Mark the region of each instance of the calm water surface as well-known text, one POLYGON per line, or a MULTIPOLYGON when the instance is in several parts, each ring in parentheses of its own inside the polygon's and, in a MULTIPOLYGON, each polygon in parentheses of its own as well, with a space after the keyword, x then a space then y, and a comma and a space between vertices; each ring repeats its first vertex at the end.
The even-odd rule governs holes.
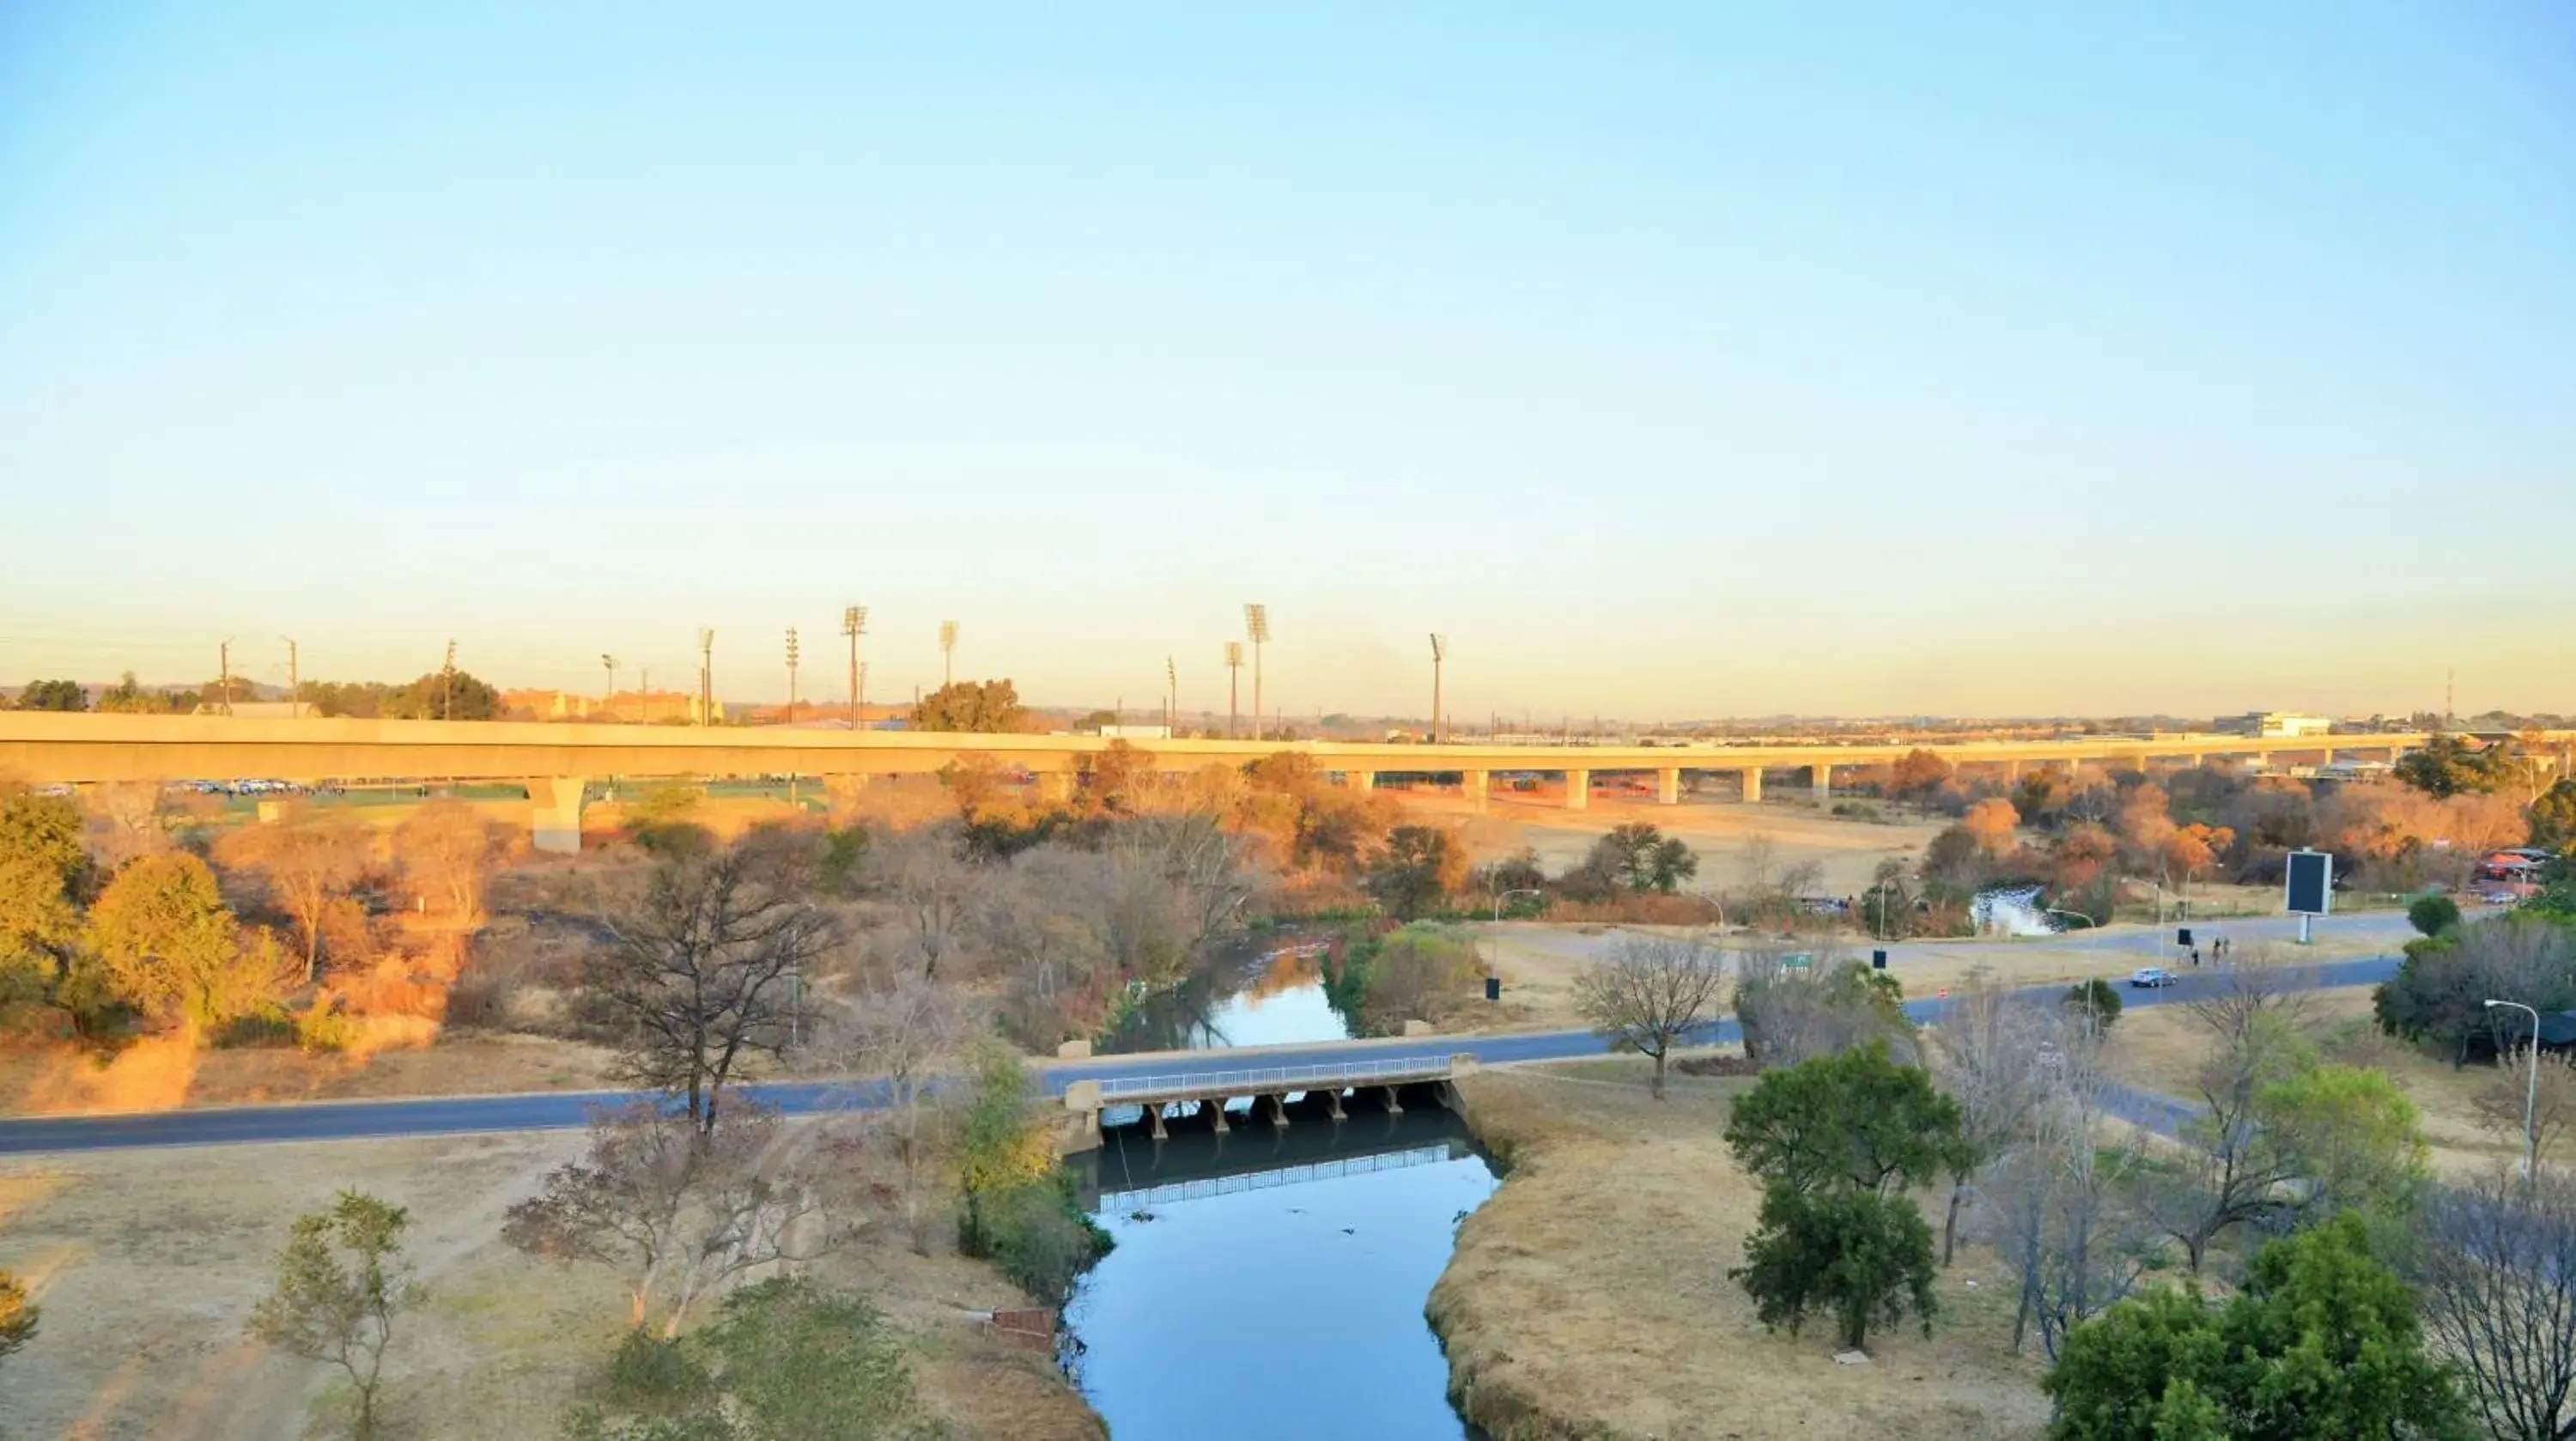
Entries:
MULTIPOLYGON (((1067 1312, 1080 1385, 1119 1441, 1310 1441, 1482 1441, 1447 1404, 1448 1369, 1422 1309, 1453 1248, 1455 1225, 1499 1184, 1456 1116, 1424 1098, 1391 1115, 1372 1096, 1352 1098, 1340 1124, 1305 1109, 1285 1131, 1234 1107, 1234 1130, 1220 1137, 1197 1118, 1177 1116, 1160 1144, 1139 1125, 1113 1126, 1086 1165, 1085 1196, 1118 1245, 1085 1279, 1067 1312)), ((1147 1001, 1108 1049, 1212 1049, 1349 1038, 1349 1030, 1324 997, 1313 946, 1291 934, 1221 952, 1189 985, 1147 1001)))
POLYGON ((1446 1402, 1447 1365, 1423 1315, 1425 1300, 1451 1254, 1456 1223, 1490 1196, 1498 1181, 1456 1116, 1427 1102, 1396 1116, 1355 1109, 1343 1124, 1301 1117, 1283 1137, 1264 1120, 1219 1138, 1186 1121, 1157 1149, 1137 1129, 1112 1132, 1099 1159, 1104 1188, 1121 1187, 1122 1158, 1138 1165, 1131 1190, 1105 1189, 1099 1215, 1118 1245, 1085 1279, 1066 1318, 1082 1349, 1075 1363, 1083 1389, 1120 1441, 1307 1441, 1314 1437, 1407 1441, 1458 1441, 1476 1436, 1446 1402))

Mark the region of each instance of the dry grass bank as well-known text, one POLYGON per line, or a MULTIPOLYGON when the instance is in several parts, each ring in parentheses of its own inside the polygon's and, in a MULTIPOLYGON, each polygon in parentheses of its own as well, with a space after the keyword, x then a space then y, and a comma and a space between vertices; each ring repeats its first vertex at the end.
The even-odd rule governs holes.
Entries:
MULTIPOLYGON (((333 1402, 332 1373, 244 1341, 241 1331, 296 1213, 322 1208, 342 1186, 364 1189, 411 1208, 415 1228, 409 1246, 432 1295, 387 1356, 388 1441, 463 1441, 547 1436, 624 1328, 625 1298, 607 1272, 534 1262, 499 1241, 501 1215, 551 1166, 578 1153, 582 1137, 563 1134, 188 1148, 0 1160, 0 1267, 20 1274, 44 1311, 39 1337, 11 1361, 0 1397, 0 1434, 84 1441, 274 1441, 304 1434, 333 1402)), ((965 1313, 1025 1301, 991 1269, 942 1249, 919 1257, 890 1235, 864 1242, 816 1267, 823 1280, 860 1288, 914 1339, 922 1393, 965 1436, 1007 1441, 1098 1441, 1106 1432, 1046 1359, 987 1338, 965 1313)))
POLYGON ((438 1038, 434 1044, 363 1055, 307 1052, 285 1047, 224 1049, 196 1046, 175 1037, 146 1039, 110 1057, 65 1045, 31 1043, 0 1051, 0 1114, 54 1115, 326 1100, 350 1100, 610 1088, 607 1050, 581 1042, 522 1034, 472 1033, 438 1038))
POLYGON ((1456 1252, 1427 1307, 1450 1356, 1453 1392, 1468 1415, 1502 1441, 1708 1441, 1784 1437, 1938 1438, 1942 1441, 2037 1437, 2047 1420, 2038 1361, 2010 1355, 2011 1290, 1984 1252, 1966 1248, 1939 1284, 1942 1311, 1928 1340, 1915 1327, 1873 1336, 1871 1366, 1836 1365, 1829 1326, 1794 1337, 1766 1333, 1727 1269, 1738 1264, 1759 1205, 1758 1187, 1736 1167, 1720 1136, 1732 1098, 1747 1082, 1676 1077, 1669 1103, 1647 1098, 1641 1062, 1632 1059, 1476 1073, 1460 1082, 1471 1124, 1511 1166, 1504 1186, 1461 1226, 1456 1252))

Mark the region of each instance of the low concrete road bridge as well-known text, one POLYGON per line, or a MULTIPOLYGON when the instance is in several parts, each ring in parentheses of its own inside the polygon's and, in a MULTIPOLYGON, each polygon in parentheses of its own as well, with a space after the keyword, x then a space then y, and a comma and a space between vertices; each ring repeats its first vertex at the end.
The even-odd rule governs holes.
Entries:
MULTIPOLYGON (((1247 1100, 1256 1119, 1267 1104, 1267 1116, 1274 1128, 1290 1126, 1290 1098, 1303 1097, 1319 1102, 1325 1115, 1336 1122, 1347 1118, 1341 1099, 1346 1092, 1366 1090, 1378 1095, 1386 1112, 1401 1115, 1404 1088, 1431 1085, 1444 1086, 1462 1066, 1459 1057, 1417 1055, 1391 1058, 1348 1058, 1315 1064, 1217 1069, 1210 1066, 1072 1082, 1063 1093, 1065 1109, 1085 1119, 1079 1134, 1087 1144, 1098 1144, 1102 1111, 1117 1106, 1137 1106, 1155 1140, 1166 1137, 1166 1111, 1175 1105, 1192 1104, 1218 1134, 1232 1129, 1225 1108, 1230 1101, 1247 1100)), ((1476 1062, 1466 1057, 1462 1065, 1471 1069, 1476 1062)))
POLYGON ((1453 1111, 1421 1100, 1406 1110, 1386 1111, 1378 1103, 1381 1092, 1360 1092, 1346 1098, 1350 1114, 1344 1122, 1331 1122, 1318 1095, 1290 1105, 1298 1123, 1287 1127, 1258 1126, 1219 1133, 1198 1120, 1175 1119, 1170 1136, 1157 1141, 1144 1118, 1106 1128, 1102 1146, 1066 1157, 1086 1210, 1122 1211, 1174 1201, 1459 1159, 1474 1153, 1462 1119, 1453 1111))
MULTIPOLYGON (((1064 795, 1114 741, 1082 735, 1002 735, 730 727, 157 716, 0 712, 0 775, 37 785, 259 779, 305 782, 408 779, 497 781, 526 788, 536 844, 546 850, 576 850, 587 787, 611 777, 817 776, 835 793, 878 776, 932 773, 976 758, 1031 775, 1048 794, 1064 795)), ((1803 772, 1815 798, 1830 796, 1835 769, 1889 763, 1915 749, 1928 750, 1955 767, 1987 767, 2009 781, 2030 765, 2072 771, 2087 763, 2139 768, 2237 756, 2327 763, 2338 757, 2395 756, 2424 744, 2425 734, 2291 737, 2217 735, 2101 736, 2039 741, 1731 745, 1711 742, 1622 746, 1555 746, 1467 741, 1440 744, 1170 740, 1144 746, 1146 768, 1168 774, 1242 765, 1281 752, 1299 753, 1356 789, 1372 789, 1382 776, 1431 777, 1482 808, 1495 775, 1558 775, 1567 808, 1587 807, 1596 778, 1619 774, 1652 776, 1657 801, 1676 803, 1689 777, 1728 772, 1745 801, 1762 800, 1766 774, 1803 772)), ((2550 732, 2542 746, 2560 774, 2576 769, 2576 732, 2550 732)))

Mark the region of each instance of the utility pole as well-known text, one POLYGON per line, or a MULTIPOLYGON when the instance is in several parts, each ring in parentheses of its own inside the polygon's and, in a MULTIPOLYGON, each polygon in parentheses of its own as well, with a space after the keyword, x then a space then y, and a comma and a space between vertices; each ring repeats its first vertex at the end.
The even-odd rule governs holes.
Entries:
POLYGON ((1255 686, 1254 703, 1254 740, 1262 740, 1263 724, 1262 648, 1270 637, 1270 631, 1265 604, 1247 603, 1244 607, 1248 637, 1252 643, 1255 686))
POLYGON ((456 670, 456 641, 452 638, 446 643, 442 672, 442 720, 453 720, 453 682, 456 670))
POLYGON ((291 717, 301 718, 300 679, 298 645, 294 638, 281 636, 289 651, 289 685, 291 717))
POLYGON ((701 652, 699 725, 712 726, 712 646, 714 632, 712 628, 700 627, 698 637, 701 652))
POLYGON ((849 641, 848 677, 850 702, 849 728, 854 731, 860 728, 862 670, 859 651, 859 637, 864 632, 868 611, 864 605, 845 606, 841 632, 849 641))
POLYGON ((1434 666, 1434 683, 1431 730, 1431 737, 1434 745, 1443 741, 1442 698, 1442 670, 1445 657, 1445 638, 1436 632, 1429 635, 1434 666))
POLYGON ((220 703, 223 714, 230 716, 233 712, 229 665, 229 650, 233 639, 228 637, 219 644, 219 671, 220 703))
POLYGON ((792 727, 796 723, 797 711, 797 676, 799 665, 799 643, 797 629, 791 626, 786 631, 786 666, 788 685, 787 724, 792 727))
POLYGON ((2456 674, 2455 669, 2446 669, 2445 703, 2443 721, 2443 727, 2446 732, 2453 728, 2455 713, 2455 686, 2456 674))
POLYGON ((639 714, 637 718, 639 723, 649 723, 651 719, 650 692, 650 664, 639 665, 639 714))
POLYGON ((1176 660, 1167 654, 1167 683, 1165 721, 1166 739, 1173 738, 1176 731, 1177 715, 1177 689, 1176 660))
POLYGON ((939 641, 943 654, 943 687, 953 683, 953 653, 958 636, 958 623, 953 620, 942 621, 939 630, 939 641))
POLYGON ((1240 670, 1243 662, 1242 645, 1237 641, 1227 641, 1224 648, 1225 664, 1229 672, 1229 717, 1227 737, 1230 741, 1239 737, 1239 688, 1240 670))

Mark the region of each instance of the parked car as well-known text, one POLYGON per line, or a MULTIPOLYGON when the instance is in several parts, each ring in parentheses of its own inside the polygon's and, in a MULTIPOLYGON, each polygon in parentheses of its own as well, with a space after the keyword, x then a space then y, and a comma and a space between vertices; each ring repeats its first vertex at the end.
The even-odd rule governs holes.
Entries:
POLYGON ((2134 988, 2159 988, 2177 984, 2180 978, 2176 973, 2162 967, 2145 967, 2134 970, 2128 982, 2134 988))

